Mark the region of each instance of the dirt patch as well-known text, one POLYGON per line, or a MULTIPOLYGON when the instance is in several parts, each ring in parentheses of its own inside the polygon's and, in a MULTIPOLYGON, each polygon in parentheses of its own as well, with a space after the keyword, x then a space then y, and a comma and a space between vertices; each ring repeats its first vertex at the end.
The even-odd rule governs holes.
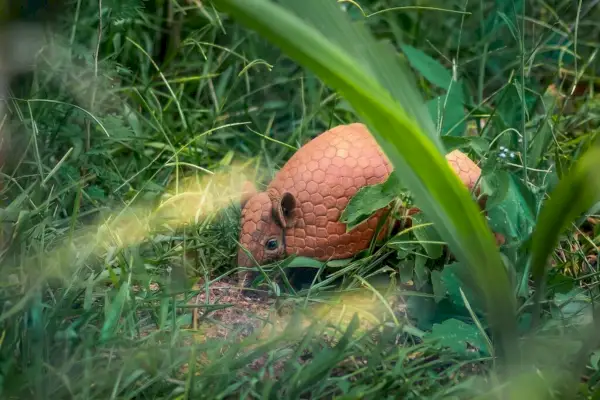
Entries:
MULTIPOLYGON (((255 333, 257 341, 244 348, 248 350, 265 340, 285 331, 295 311, 301 310, 301 321, 299 329, 306 328, 317 321, 320 325, 316 339, 322 339, 322 345, 329 347, 335 345, 356 313, 358 313, 359 323, 358 334, 364 333, 376 326, 380 326, 383 321, 394 323, 399 321, 390 313, 401 314, 405 306, 393 295, 385 299, 390 302, 385 306, 379 297, 367 292, 341 295, 335 298, 307 303, 305 309, 303 301, 298 301, 286 303, 272 298, 260 298, 245 296, 241 291, 235 280, 224 280, 213 284, 205 291, 203 283, 199 282, 195 289, 202 290, 200 294, 191 300, 190 304, 199 305, 206 304, 207 307, 194 309, 192 328, 197 334, 195 339, 201 341, 212 339, 222 340, 228 343, 242 341, 255 333)), ((269 359, 266 354, 251 361, 248 366, 252 370, 262 369, 269 359)), ((280 374, 289 357, 284 357, 271 365, 269 369, 276 375, 280 374)), ((309 362, 313 355, 305 354, 297 361, 301 363, 309 362)), ((291 338, 289 345, 293 347, 296 341, 291 338)))
POLYGON ((206 309, 199 308, 194 310, 192 328, 202 330, 207 338, 238 339, 246 337, 254 332, 270 318, 275 301, 271 299, 261 299, 243 295, 236 281, 230 280, 223 280, 210 286, 208 290, 204 290, 203 282, 199 282, 195 289, 202 292, 189 303, 196 305, 208 304, 206 309), (214 309, 217 305, 225 308, 214 309), (237 332, 237 338, 231 336, 237 332))

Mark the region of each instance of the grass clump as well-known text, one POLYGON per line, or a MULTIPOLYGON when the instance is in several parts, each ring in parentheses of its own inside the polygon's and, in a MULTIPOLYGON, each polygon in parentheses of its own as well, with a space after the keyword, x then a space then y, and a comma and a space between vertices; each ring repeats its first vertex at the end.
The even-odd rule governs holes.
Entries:
MULTIPOLYGON (((380 0, 313 2, 279 2, 218 0, 211 2, 68 0, 32 52, 33 68, 14 77, 2 103, 2 208, 0 384, 2 398, 396 398, 501 396, 594 398, 600 390, 600 345, 597 334, 599 185, 595 175, 599 110, 597 48, 599 6, 592 2, 493 1, 414 4, 380 0), (413 202, 425 211, 412 225, 434 223, 395 234, 353 259, 322 264, 312 260, 287 259, 271 270, 311 264, 318 272, 305 287, 272 286, 275 300, 259 301, 240 296, 235 278, 240 189, 245 178, 265 185, 299 146, 331 126, 365 120, 389 156, 413 200, 399 186, 371 192, 393 198, 400 207, 396 218, 413 202), (482 218, 443 165, 443 152, 459 147, 482 166, 488 219, 482 218), (487 225, 507 240, 496 250, 487 225)), ((354 208, 349 220, 364 218, 364 209, 354 208)))

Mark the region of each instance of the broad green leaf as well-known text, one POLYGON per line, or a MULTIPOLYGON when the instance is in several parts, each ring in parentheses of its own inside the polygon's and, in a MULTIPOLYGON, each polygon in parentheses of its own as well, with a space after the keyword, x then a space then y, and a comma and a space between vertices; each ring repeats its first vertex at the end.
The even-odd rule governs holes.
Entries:
POLYGON ((511 179, 514 187, 517 191, 521 201, 521 206, 526 208, 526 212, 533 217, 537 214, 537 200, 535 195, 529 187, 521 180, 517 178, 513 175, 511 175, 511 179))
POLYGON ((570 325, 581 325, 582 327, 593 322, 593 309, 594 305, 591 299, 585 291, 579 288, 576 288, 565 294, 561 293, 557 293, 554 298, 554 302, 557 308, 552 308, 553 318, 558 321, 562 321, 570 325))
POLYGON ((415 258, 415 265, 414 269, 415 273, 415 282, 417 289, 421 289, 427 282, 428 284, 428 279, 430 272, 426 265, 427 258, 422 255, 417 255, 415 258))
POLYGON ((287 268, 312 268, 319 269, 323 267, 324 263, 315 259, 306 257, 296 256, 287 264, 287 268))
POLYGON ((441 276, 441 272, 438 270, 432 270, 431 273, 431 280, 433 289, 434 297, 436 303, 440 302, 444 298, 446 294, 445 286, 442 282, 441 276))
MULTIPOLYGON (((523 120, 523 100, 525 102, 526 121, 533 111, 537 101, 537 96, 538 95, 526 90, 523 99, 520 78, 505 87, 500 95, 501 100, 497 106, 497 112, 500 118, 505 125, 504 129, 508 128, 521 129, 521 125, 523 120)), ((519 146, 518 135, 516 133, 509 135, 504 135, 498 143, 510 148, 517 148, 523 146, 519 146)), ((539 86, 531 78, 527 78, 524 83, 530 88, 539 86)), ((495 119, 497 123, 500 119, 495 119)))
POLYGON ((459 87, 457 86, 448 93, 434 98, 427 102, 427 106, 430 114, 438 129, 439 133, 443 136, 448 135, 456 137, 462 137, 466 129, 466 123, 463 97, 459 87))
POLYGON ((484 137, 478 136, 474 137, 471 137, 470 146, 477 155, 482 156, 487 155, 490 149, 490 140, 484 137))
POLYGON ((559 293, 564 294, 569 292, 573 290, 578 283, 573 277, 566 276, 557 270, 551 270, 548 277, 547 283, 549 291, 555 293, 559 293))
POLYGON ((484 192, 489 195, 486 204, 486 209, 489 210, 502 203, 507 196, 509 191, 510 177, 508 171, 500 170, 492 174, 484 177, 484 192))
POLYGON ((414 243, 409 243, 401 241, 396 241, 390 240, 385 244, 389 247, 395 250, 399 259, 405 259, 413 255, 422 253, 420 244, 414 243))
POLYGON ((449 89, 452 79, 452 73, 436 60, 422 51, 406 44, 401 44, 401 49, 407 58, 412 67, 416 70, 426 79, 433 84, 445 90, 449 89))
POLYGON ((502 200, 498 205, 492 198, 494 202, 486 206, 490 220, 489 225, 493 231, 504 235, 507 241, 523 241, 528 238, 535 226, 535 214, 532 214, 531 206, 532 208, 536 200, 530 191, 525 191, 523 186, 518 185, 519 179, 508 173, 508 184, 507 191, 502 200))
POLYGON ((509 281, 493 237, 470 194, 446 161, 443 148, 422 98, 408 72, 397 58, 392 46, 377 41, 363 23, 352 23, 333 1, 309 0, 281 0, 279 5, 267 0, 213 0, 217 6, 280 47, 293 59, 309 69, 344 97, 362 118, 390 160, 405 186, 415 197, 417 206, 428 216, 454 255, 470 267, 469 284, 485 302, 501 362, 512 363, 516 358, 516 305, 509 281))
POLYGON ((408 283, 409 281, 413 280, 413 275, 415 267, 415 264, 413 260, 405 260, 400 263, 399 268, 400 282, 404 284, 408 283))
POLYGON ((473 137, 459 136, 442 136, 441 138, 444 145, 448 152, 450 152, 455 149, 463 149, 472 145, 473 137))
POLYGON ((341 214, 339 221, 347 224, 347 231, 351 230, 361 223, 368 219, 374 212, 389 205, 394 199, 398 197, 399 187, 399 182, 397 181, 395 172, 392 172, 386 181, 379 184, 364 186, 352 197, 346 207, 341 214))
POLYGON ((457 262, 445 266, 441 273, 441 280, 445 288, 445 291, 450 302, 458 309, 465 309, 464 301, 461 295, 460 290, 462 289, 473 310, 476 314, 482 315, 484 310, 484 306, 480 300, 476 298, 471 290, 467 287, 465 287, 465 282, 470 270, 463 264, 457 262))
POLYGON ((414 230, 412 230, 417 239, 421 242, 420 244, 425 250, 430 258, 437 259, 442 256, 444 245, 438 242, 443 242, 433 225, 423 226, 418 226, 420 225, 430 223, 423 213, 419 213, 412 216, 414 230))
POLYGON ((435 321, 437 308, 436 304, 433 298, 422 296, 408 296, 406 306, 407 315, 413 320, 416 327, 421 330, 430 330, 434 321, 435 321))
POLYGON ((457 319, 451 318, 440 324, 434 324, 431 333, 426 334, 425 340, 437 342, 440 346, 447 347, 451 349, 462 356, 469 358, 478 358, 482 355, 489 356, 487 349, 487 345, 485 340, 475 325, 468 324, 457 319))

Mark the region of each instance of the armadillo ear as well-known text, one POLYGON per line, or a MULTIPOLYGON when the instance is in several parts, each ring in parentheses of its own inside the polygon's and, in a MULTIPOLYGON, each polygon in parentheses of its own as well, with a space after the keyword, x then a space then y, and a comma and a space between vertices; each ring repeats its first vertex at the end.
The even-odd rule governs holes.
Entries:
POLYGON ((257 194, 257 190, 254 184, 250 181, 245 181, 242 190, 240 202, 241 202, 241 208, 245 208, 244 207, 250 198, 257 194))
POLYGON ((287 228, 291 227, 294 223, 296 218, 295 212, 296 204, 296 200, 294 196, 289 192, 285 192, 282 196, 277 203, 274 204, 274 213, 279 222, 282 227, 287 228))

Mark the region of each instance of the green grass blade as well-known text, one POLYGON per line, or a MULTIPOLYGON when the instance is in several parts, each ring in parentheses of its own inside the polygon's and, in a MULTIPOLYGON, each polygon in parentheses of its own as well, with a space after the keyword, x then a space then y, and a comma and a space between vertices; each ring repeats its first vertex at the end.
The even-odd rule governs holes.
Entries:
POLYGON ((471 285, 486 301, 489 321, 500 357, 511 364, 517 347, 516 337, 515 302, 508 278, 491 233, 469 193, 449 166, 433 137, 434 128, 421 98, 411 85, 392 89, 392 82, 408 82, 408 74, 385 51, 366 30, 360 31, 340 10, 326 2, 302 0, 302 7, 294 7, 298 16, 267 0, 214 0, 216 4, 239 21, 258 32, 280 47, 296 60, 311 70, 332 87, 340 92, 364 120, 402 178, 404 185, 412 191, 419 206, 428 216, 456 256, 470 266, 472 273, 471 285), (365 49, 365 53, 347 50, 349 46, 365 49), (412 112, 416 104, 421 105, 424 112, 412 112))
MULTIPOLYGON (((536 229, 532 237, 531 269, 536 288, 534 303, 539 307, 539 301, 544 291, 543 285, 545 276, 546 263, 551 252, 556 248, 561 234, 583 213, 591 208, 600 198, 600 176, 598 172, 600 168, 600 140, 581 157, 557 185, 546 204, 542 208, 536 225, 536 229)), ((539 313, 535 310, 533 316, 533 327, 537 324, 539 313)))

